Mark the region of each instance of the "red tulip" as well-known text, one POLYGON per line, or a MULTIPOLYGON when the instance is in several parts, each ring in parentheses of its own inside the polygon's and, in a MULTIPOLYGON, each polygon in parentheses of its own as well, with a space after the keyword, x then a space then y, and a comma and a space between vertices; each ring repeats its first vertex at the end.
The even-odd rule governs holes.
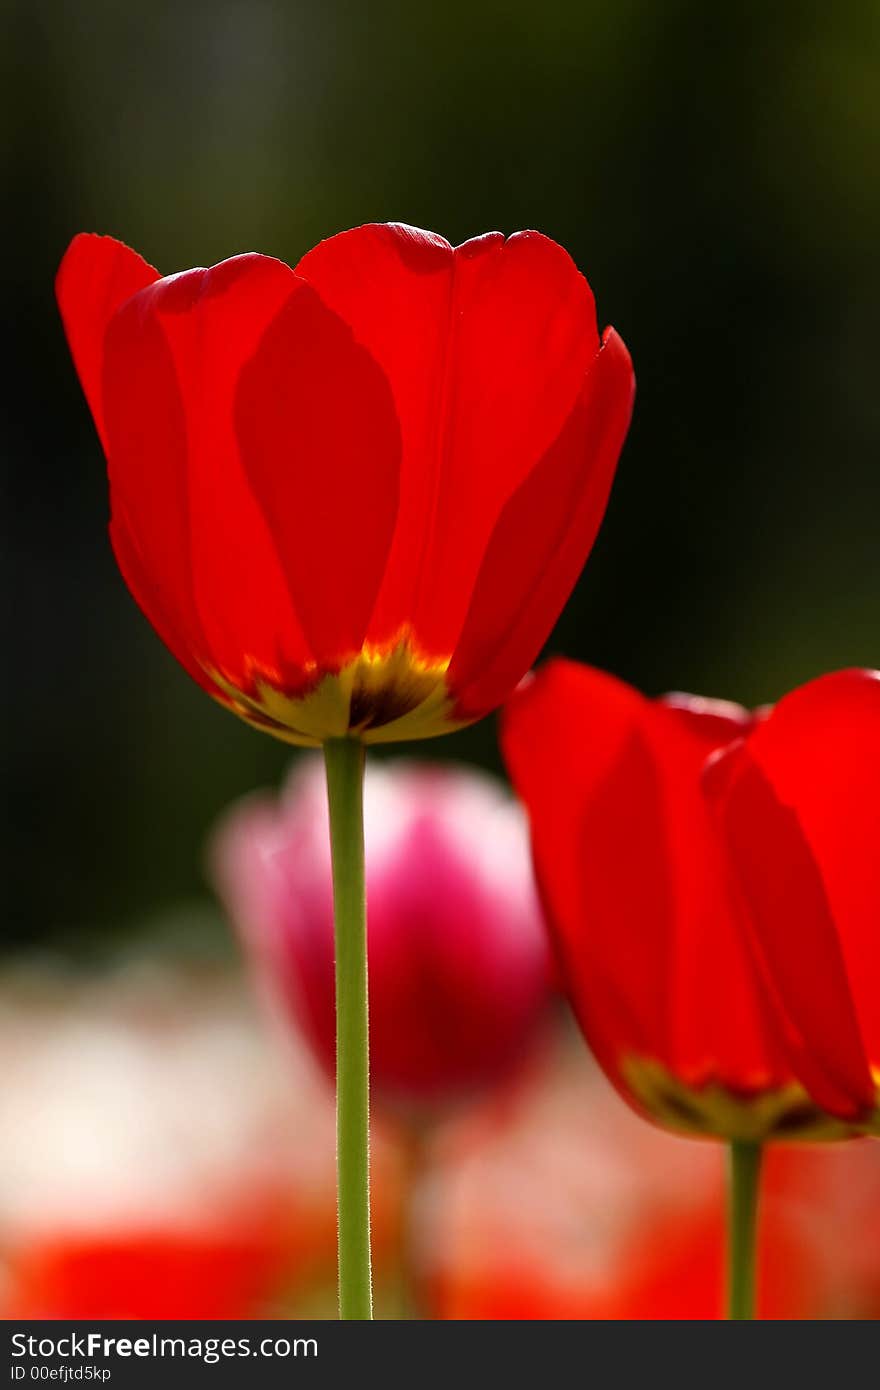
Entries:
MULTIPOLYGON (((420 765, 369 767, 364 785, 370 975, 370 1063, 374 1091, 386 1105, 408 1107, 451 1100, 504 1076, 534 1041, 551 999, 549 955, 530 865, 527 830, 520 810, 492 778, 470 771, 420 765)), ((321 1065, 332 1075, 334 1064, 333 917, 326 795, 320 763, 309 761, 297 766, 280 804, 269 798, 252 798, 233 809, 214 837, 210 856, 213 875, 268 988, 309 1041, 321 1065)))
POLYGON ((786 1035, 793 1064, 816 1099, 833 1114, 864 1119, 865 1127, 880 1130, 880 731, 880 672, 852 669, 818 678, 786 696, 747 738, 713 760, 704 779, 743 902, 743 920, 779 1011, 787 1021, 786 1035))
POLYGON ((164 278, 120 242, 88 234, 75 237, 61 265, 56 288, 70 347, 109 462, 113 545, 124 579, 159 635, 198 683, 242 718, 292 743, 312 745, 352 731, 370 742, 438 734, 478 718, 503 700, 540 650, 593 544, 629 420, 634 382, 627 349, 611 328, 598 340, 592 292, 564 250, 538 233, 488 234, 455 248, 431 234, 394 224, 363 226, 323 242, 292 268, 254 253, 164 278))
POLYGON ((7 1262, 9 1289, 3 1315, 10 1319, 222 1319, 258 1316, 268 1308, 289 1275, 277 1227, 240 1226, 229 1219, 208 1231, 129 1230, 97 1233, 77 1231, 53 1234, 11 1255, 7 1262))
MULTIPOLYGON (((768 758, 771 749, 786 748, 779 765, 799 788, 829 846, 829 869, 839 887, 840 912, 851 914, 852 965, 869 966, 868 917, 877 910, 876 808, 867 816, 869 771, 857 792, 856 778, 838 762, 843 742, 815 717, 812 724, 795 719, 811 686, 782 702, 776 712, 757 720, 739 707, 682 696, 652 702, 611 676, 561 660, 548 665, 512 699, 504 715, 502 742, 511 777, 529 811, 538 877, 566 980, 581 1027, 610 1078, 636 1107, 668 1126, 748 1141, 775 1136, 843 1133, 863 1127, 873 1104, 873 1090, 840 958, 828 929, 813 932, 815 886, 787 816, 764 805, 745 754, 709 779, 727 784, 727 837, 720 834, 701 785, 704 767, 713 751, 734 744, 768 758), (729 836, 751 868, 752 924, 727 851, 729 836), (821 1017, 827 1029, 813 1053, 807 1026, 821 1017), (761 935, 768 971, 756 962, 748 937, 761 935), (809 927, 810 957, 800 954, 809 927)), ((876 685, 859 686, 861 746, 877 779, 877 736, 868 732, 876 685)))

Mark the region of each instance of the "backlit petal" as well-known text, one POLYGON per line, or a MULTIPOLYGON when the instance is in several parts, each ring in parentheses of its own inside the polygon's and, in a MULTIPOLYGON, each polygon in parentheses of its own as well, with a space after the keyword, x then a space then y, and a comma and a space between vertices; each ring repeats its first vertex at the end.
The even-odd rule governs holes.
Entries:
POLYGON ((558 438, 503 509, 483 560, 463 630, 450 665, 449 681, 456 698, 456 715, 476 718, 499 705, 539 653, 586 560, 599 527, 632 410, 634 379, 628 352, 617 334, 609 329, 603 347, 588 372, 581 395, 558 438))
POLYGON ((247 476, 265 516, 311 650, 322 667, 337 669, 360 650, 386 565, 398 511, 400 467, 400 431, 388 383, 371 354, 355 340, 349 328, 307 284, 301 282, 264 335, 241 375, 235 406, 235 423, 247 476))
MULTIPOLYGON (((880 1069, 880 1009, 877 1004, 880 987, 880 672, 851 669, 830 674, 807 683, 781 700, 749 740, 749 752, 772 786, 781 804, 796 812, 797 819, 818 866, 846 966, 847 977, 871 1063, 880 1069)), ((787 972, 800 970, 802 950, 788 953, 780 963, 787 972)))
POLYGON ((707 749, 678 716, 611 677, 571 662, 550 662, 504 709, 501 740, 510 773, 530 812, 538 874, 584 1031, 617 1082, 628 1053, 654 1058, 677 1077, 695 1085, 715 1081, 745 1092, 791 1076, 773 1040, 747 948, 739 933, 726 889, 724 860, 701 796, 698 774, 707 749))
POLYGON ((70 349, 79 378, 102 442, 106 448, 101 387, 105 333, 110 320, 117 309, 135 293, 159 278, 159 273, 134 251, 112 237, 81 233, 73 239, 60 265, 55 284, 57 299, 70 349))
POLYGON ((849 1119, 873 1104, 874 1090, 858 1027, 842 954, 819 870, 794 810, 783 805, 750 753, 750 745, 741 743, 710 769, 705 782, 710 797, 714 798, 737 882, 746 905, 755 948, 764 964, 780 1012, 793 1025, 789 1038, 795 1067, 817 1102, 829 1112, 849 1119))
POLYGON ((234 416, 236 390, 243 365, 253 356, 267 328, 299 285, 283 263, 255 255, 234 258, 208 270, 195 270, 157 282, 125 304, 108 331, 103 391, 107 421, 111 497, 122 504, 144 565, 152 576, 164 610, 176 614, 199 659, 237 687, 247 689, 256 675, 286 683, 298 679, 312 657, 295 614, 268 522, 261 509, 239 449, 234 416))
POLYGON ((397 225, 362 227, 319 244, 296 269, 351 327, 356 339, 368 347, 390 382, 403 440, 400 510, 387 570, 368 633, 368 640, 382 644, 409 626, 420 650, 429 657, 449 657, 461 630, 486 546, 503 506, 558 437, 577 400, 586 370, 598 350, 592 294, 566 252, 547 238, 528 231, 507 239, 494 232, 453 249, 440 237, 397 225))

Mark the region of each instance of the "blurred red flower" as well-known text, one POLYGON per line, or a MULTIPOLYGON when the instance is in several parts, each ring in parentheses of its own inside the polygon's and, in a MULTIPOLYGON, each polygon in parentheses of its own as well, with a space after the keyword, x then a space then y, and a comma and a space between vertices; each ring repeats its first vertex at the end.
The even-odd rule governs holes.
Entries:
POLYGON ((353 731, 369 742, 437 734, 476 719, 500 703, 535 658, 578 576, 599 526, 632 407, 633 375, 626 347, 611 328, 599 340, 592 292, 565 251, 540 233, 488 234, 455 248, 431 233, 393 224, 363 226, 320 243, 294 268, 255 253, 165 278, 114 239, 80 234, 71 245, 58 272, 57 293, 70 347, 107 456, 112 502, 111 539, 126 583, 163 640, 200 685, 244 719, 292 743, 312 744, 353 731))
MULTIPOLYGON (((507 1074, 535 1041, 553 996, 546 936, 533 882, 525 820, 519 807, 495 779, 467 769, 402 763, 368 768, 365 783, 365 820, 370 968, 370 1060, 373 1089, 384 1105, 407 1108, 456 1099, 507 1074)), ((326 793, 321 761, 308 758, 296 767, 281 799, 254 796, 233 809, 215 832, 210 851, 211 874, 260 969, 262 980, 308 1040, 322 1066, 332 1075, 335 1052, 333 909, 326 793)))
POLYGON ((852 675, 828 679, 824 724, 810 686, 781 702, 777 712, 756 719, 738 707, 681 695, 654 702, 607 674, 559 660, 548 665, 512 699, 504 715, 502 741, 511 778, 529 810, 538 878, 567 984, 581 1028, 610 1078, 637 1108, 670 1127, 747 1140, 856 1133, 870 1122, 875 1092, 844 965, 827 921, 815 928, 817 870, 794 835, 793 822, 755 784, 754 762, 741 751, 709 777, 725 807, 727 836, 721 835, 702 788, 703 771, 712 752, 734 744, 788 773, 787 797, 796 783, 829 847, 828 872, 840 887, 841 927, 854 936, 850 969, 869 966, 866 922, 877 910, 876 806, 868 813, 868 783, 877 778, 876 681, 852 675), (736 884, 725 837, 747 863, 753 922, 736 884), (747 938, 761 935, 768 966, 787 960, 769 990, 747 938), (858 688, 848 714, 831 712, 836 683, 858 688), (864 775, 840 756, 846 739, 864 752, 864 775), (847 736, 838 732, 850 717, 857 722, 847 736), (812 713, 799 721, 805 698, 812 713))
POLYGON ((11 1288, 4 1316, 15 1319, 70 1318, 192 1319, 248 1317, 270 1306, 272 1292, 283 1286, 288 1266, 276 1223, 263 1227, 249 1220, 238 1227, 233 1219, 207 1231, 128 1230, 123 1232, 67 1233, 32 1243, 13 1253, 7 1272, 11 1288))

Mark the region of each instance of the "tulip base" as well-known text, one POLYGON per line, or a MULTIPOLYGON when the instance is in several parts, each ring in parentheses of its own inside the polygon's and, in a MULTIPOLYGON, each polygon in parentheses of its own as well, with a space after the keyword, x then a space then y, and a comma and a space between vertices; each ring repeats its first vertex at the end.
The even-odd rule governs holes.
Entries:
POLYGON ((364 1320, 372 1319, 369 1168, 369 1082, 368 997, 363 799, 364 746, 357 738, 329 739, 324 746, 329 805, 333 879, 335 937, 337 1142, 338 1278, 339 1310, 341 1319, 364 1320))
POLYGON ((753 1320, 756 1315, 756 1281, 757 1225, 762 1149, 760 1143, 735 1141, 730 1144, 729 1155, 728 1252, 728 1316, 730 1320, 753 1320))

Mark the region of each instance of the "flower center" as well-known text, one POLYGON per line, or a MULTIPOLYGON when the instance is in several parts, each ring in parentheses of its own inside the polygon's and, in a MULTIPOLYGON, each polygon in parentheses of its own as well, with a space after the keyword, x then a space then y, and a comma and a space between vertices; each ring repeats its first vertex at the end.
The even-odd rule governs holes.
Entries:
POLYGON ((672 1074, 658 1061, 631 1055, 623 1065, 622 1072, 627 1086, 643 1110, 666 1127, 687 1132, 750 1142, 762 1142, 770 1138, 809 1141, 848 1137, 871 1131, 871 1121, 849 1124, 822 1111, 797 1081, 758 1084, 751 1090, 735 1090, 715 1079, 689 1084, 672 1074))
POLYGON ((294 745, 315 746, 332 737, 359 736, 367 743, 431 737, 461 727, 467 722, 450 718, 453 704, 445 678, 449 660, 430 660, 418 655, 408 637, 403 637, 384 648, 366 647, 337 672, 316 672, 313 682, 296 694, 282 688, 264 672, 254 671, 252 691, 245 693, 215 671, 209 673, 221 693, 219 698, 248 722, 294 745))

